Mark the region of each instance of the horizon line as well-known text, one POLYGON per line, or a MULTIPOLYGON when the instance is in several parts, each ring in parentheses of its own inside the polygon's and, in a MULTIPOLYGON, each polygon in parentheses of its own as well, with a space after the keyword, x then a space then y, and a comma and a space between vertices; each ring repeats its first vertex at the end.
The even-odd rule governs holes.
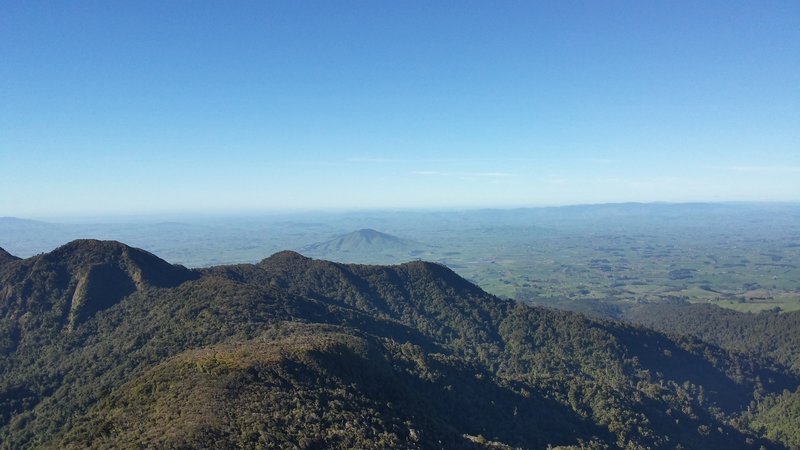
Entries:
POLYGON ((255 218, 273 216, 297 216, 313 214, 328 215, 345 215, 365 213, 408 213, 502 211, 510 211, 580 207, 591 207, 633 205, 651 206, 660 205, 783 205, 787 206, 800 205, 800 200, 722 200, 718 201, 636 201, 569 203, 546 205, 525 205, 515 206, 511 205, 489 206, 445 206, 435 207, 429 206, 341 208, 252 209, 248 210, 168 211, 92 213, 58 214, 0 215, 0 220, 14 220, 56 223, 60 220, 72 223, 87 223, 80 220, 96 222, 102 220, 117 222, 128 220, 143 221, 172 218, 201 218, 210 219, 255 218))

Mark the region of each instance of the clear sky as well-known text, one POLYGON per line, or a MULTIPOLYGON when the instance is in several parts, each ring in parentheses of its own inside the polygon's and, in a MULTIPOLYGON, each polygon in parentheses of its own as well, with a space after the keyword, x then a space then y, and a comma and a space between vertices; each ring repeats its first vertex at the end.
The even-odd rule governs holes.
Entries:
POLYGON ((796 1, 445 1, 77 1, 0 1, 0 216, 44 217, 62 215, 429 207, 506 207, 630 201, 800 201, 800 3, 796 1))

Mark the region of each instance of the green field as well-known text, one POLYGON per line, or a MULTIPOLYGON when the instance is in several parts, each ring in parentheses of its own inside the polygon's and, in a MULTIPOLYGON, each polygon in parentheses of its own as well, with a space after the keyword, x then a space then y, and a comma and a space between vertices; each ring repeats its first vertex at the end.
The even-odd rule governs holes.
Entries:
POLYGON ((294 215, 244 218, 221 218, 168 223, 68 225, 0 219, 0 246, 22 257, 51 249, 79 236, 118 240, 161 255, 169 261, 195 267, 244 262, 256 262, 280 250, 293 249, 315 258, 367 264, 392 264, 418 259, 440 262, 493 294, 532 303, 583 309, 584 305, 600 303, 618 306, 665 302, 709 302, 741 311, 758 311, 777 307, 786 310, 800 309, 800 204, 622 204, 530 209, 433 212, 378 212, 294 215), (386 248, 360 241, 338 249, 313 245, 367 227, 412 242, 418 247, 386 248))

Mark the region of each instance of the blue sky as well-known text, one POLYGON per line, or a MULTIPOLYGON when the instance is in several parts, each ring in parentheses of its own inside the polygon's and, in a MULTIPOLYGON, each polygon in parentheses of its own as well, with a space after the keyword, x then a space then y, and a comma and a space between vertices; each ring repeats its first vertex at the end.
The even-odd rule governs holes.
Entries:
POLYGON ((440 208, 505 207, 634 201, 800 201, 800 2, 597 1, 418 2, 410 1, 305 2, 105 1, 41 2, 0 2, 0 215, 35 217, 76 215, 374 208, 440 208))

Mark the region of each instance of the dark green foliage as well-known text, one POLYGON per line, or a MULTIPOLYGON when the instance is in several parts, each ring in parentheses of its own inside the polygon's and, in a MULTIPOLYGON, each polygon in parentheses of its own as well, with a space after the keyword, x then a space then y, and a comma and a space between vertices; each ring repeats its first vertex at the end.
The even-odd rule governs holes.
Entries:
POLYGON ((6 251, 4 249, 0 248, 0 265, 4 264, 7 262, 18 260, 19 258, 10 254, 6 251))
POLYGON ((757 399, 750 410, 744 417, 744 423, 751 428, 765 435, 771 439, 784 443, 792 449, 800 449, 800 390, 793 392, 787 390, 780 394, 757 399))
POLYGON ((739 352, 766 356, 800 374, 800 311, 781 313, 777 311, 766 311, 756 314, 739 312, 706 304, 677 305, 661 304, 650 304, 635 307, 626 312, 625 318, 629 320, 661 331, 684 335, 691 335, 724 348, 739 352))
POLYGON ((670 338, 654 331, 572 313, 526 306, 491 296, 439 264, 417 262, 394 266, 345 265, 309 259, 292 252, 281 252, 255 265, 224 266, 194 272, 167 264, 149 254, 114 243, 87 241, 69 244, 49 254, 0 265, 0 350, 0 447, 312 448, 544 448, 548 445, 625 448, 779 448, 792 437, 758 427, 761 415, 750 417, 754 400, 774 399, 798 388, 799 378, 777 366, 692 339, 670 338))
POLYGON ((554 439, 546 434, 568 436, 575 430, 593 430, 592 426, 556 402, 526 397, 485 377, 475 377, 481 370, 440 354, 427 354, 413 344, 397 344, 337 327, 304 326, 282 323, 257 339, 187 351, 145 372, 99 403, 64 439, 67 446, 85 443, 104 446, 123 441, 145 446, 174 447, 219 447, 219 440, 232 447, 247 446, 318 448, 470 448, 477 447, 462 436, 463 431, 501 436, 504 440, 542 447, 554 439))

